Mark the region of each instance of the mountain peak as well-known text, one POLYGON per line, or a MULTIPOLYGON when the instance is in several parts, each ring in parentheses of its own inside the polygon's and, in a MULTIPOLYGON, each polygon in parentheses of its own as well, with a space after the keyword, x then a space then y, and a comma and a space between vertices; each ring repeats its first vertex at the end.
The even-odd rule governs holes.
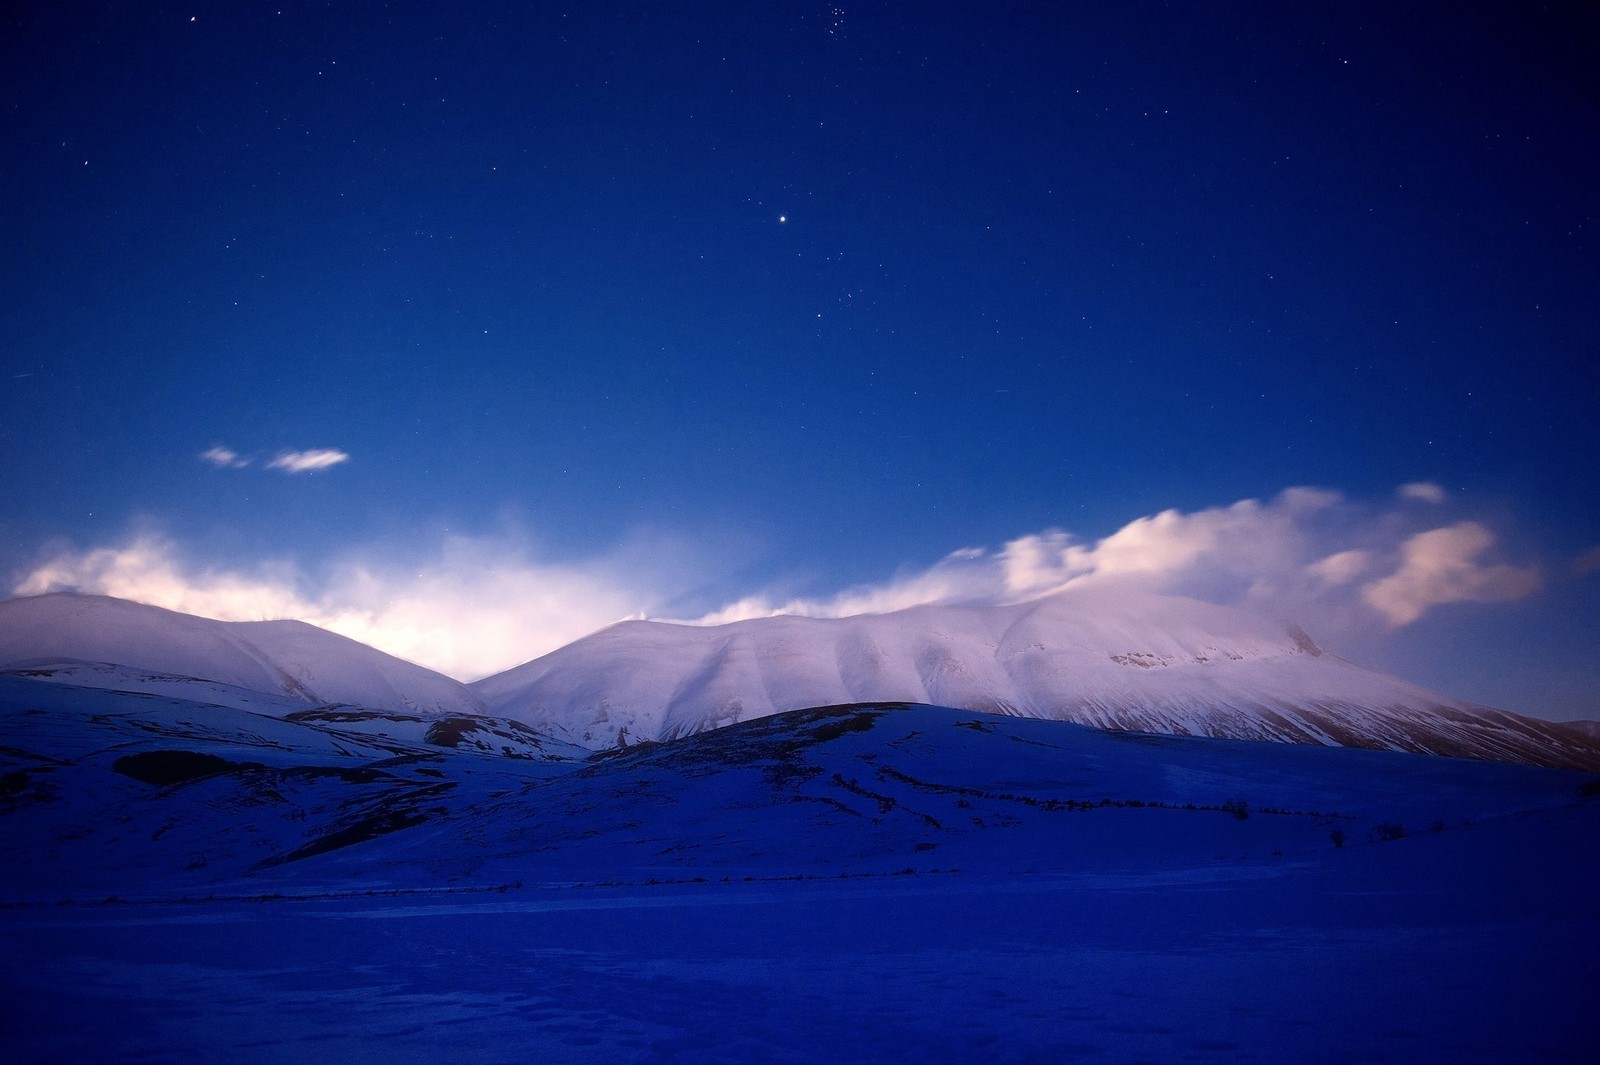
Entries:
POLYGON ((293 619, 229 623, 106 596, 66 592, 0 601, 0 669, 67 660, 112 664, 216 682, 256 692, 288 697, 306 705, 347 703, 381 709, 457 713, 480 713, 484 706, 472 692, 458 682, 348 638, 293 619))

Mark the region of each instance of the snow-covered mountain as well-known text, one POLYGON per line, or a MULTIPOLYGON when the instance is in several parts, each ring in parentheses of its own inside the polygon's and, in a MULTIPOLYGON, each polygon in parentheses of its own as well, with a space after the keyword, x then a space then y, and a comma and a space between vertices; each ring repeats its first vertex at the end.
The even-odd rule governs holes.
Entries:
POLYGON ((1402 750, 1553 765, 1600 767, 1600 747, 1569 729, 1453 699, 1325 653, 1298 627, 1219 606, 1176 597, 1077 592, 1006 606, 931 606, 839 619, 772 617, 708 627, 637 621, 620 623, 524 665, 473 684, 492 711, 597 749, 640 740, 665 740, 802 707, 873 701, 917 702, 1147 732, 1402 750))
MULTIPOLYGON (((1465 703, 1326 654, 1299 628, 1231 609, 1177 597, 1075 592, 1007 606, 934 606, 840 619, 773 617, 711 627, 645 622, 622 622, 531 662, 468 686, 354 641, 297 621, 222 622, 101 596, 59 594, 0 601, 0 669, 60 683, 140 692, 282 716, 310 707, 344 704, 402 715, 497 715, 472 742, 521 749, 516 722, 591 749, 670 739, 794 709, 859 702, 928 703, 1146 732, 1401 750, 1600 769, 1600 740, 1575 729, 1465 703)), ((373 728, 409 730, 397 717, 373 728)))
POLYGON ((28 669, 37 677, 87 686, 150 691, 237 706, 239 701, 199 690, 179 691, 190 681, 208 682, 287 699, 298 707, 343 703, 384 710, 477 715, 486 711, 479 697, 457 681, 352 640, 299 621, 222 622, 104 596, 59 593, 0 601, 0 670, 28 669), (111 664, 130 668, 120 670, 86 669, 81 663, 111 664))

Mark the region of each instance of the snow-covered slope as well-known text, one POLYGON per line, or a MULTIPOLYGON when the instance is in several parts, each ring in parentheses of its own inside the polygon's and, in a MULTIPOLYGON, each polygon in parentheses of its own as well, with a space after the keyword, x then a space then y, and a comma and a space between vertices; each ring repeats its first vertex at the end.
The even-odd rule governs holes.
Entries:
POLYGON ((356 1057, 381 1044, 386 1062, 437 1062, 446 1032, 452 1060, 788 1062, 975 1061, 1406 1061, 1471 1065, 1592 1060, 1600 806, 1592 774, 1385 752, 1146 735, 930 707, 863 706, 803 710, 578 762, 541 762, 347 732, 346 715, 315 710, 290 720, 173 699, 0 677, 0 979, 7 1007, 7 1062, 289 1061, 356 1057))
POLYGON ((1450 698, 1324 653, 1299 628, 1227 608, 1176 597, 1069 593, 1018 605, 919 607, 893 613, 837 619, 774 617, 709 627, 626 621, 473 686, 493 711, 595 748, 671 738, 796 708, 869 701, 920 702, 1138 731, 1402 750, 1569 766, 1600 766, 1600 748, 1570 730, 1450 698))
POLYGON ((178 883, 209 883, 241 877, 407 828, 435 817, 447 799, 465 805, 514 792, 533 781, 566 771, 589 753, 549 741, 526 727, 472 715, 412 715, 342 706, 285 711, 265 696, 254 708, 202 703, 171 695, 90 688, 0 673, 0 865, 0 901, 82 891, 146 891, 178 883))
MULTIPOLYGON (((165 687, 140 685, 137 690, 172 690, 170 685, 191 678, 292 699, 300 706, 343 703, 378 709, 432 713, 482 713, 482 701, 459 682, 336 634, 299 621, 222 622, 103 596, 53 594, 0 601, 0 669, 37 668, 40 679, 52 679, 44 672, 70 662, 114 664, 167 675, 165 687)), ((125 671, 69 670, 59 679, 90 686, 119 687, 125 671)), ((183 693, 189 698, 208 699, 203 693, 183 693)))
POLYGON ((38 660, 29 664, 0 669, 0 675, 117 692, 154 695, 282 717, 308 708, 303 697, 269 693, 196 677, 167 673, 118 664, 75 660, 55 661, 38 660))
POLYGON ((662 744, 578 759, 511 728, 492 736, 477 718, 435 718, 460 727, 422 731, 416 718, 325 708, 280 717, 151 694, 106 691, 0 675, 0 865, 0 901, 178 895, 213 890, 254 893, 276 883, 300 892, 553 883, 890 874, 909 868, 1076 871, 1209 865, 1217 855, 1312 854, 1383 835, 1384 824, 1461 827, 1512 812, 1580 804, 1589 776, 1556 770, 1364 751, 1133 734, 935 707, 879 704, 794 711, 662 744))
POLYGON ((328 859, 330 868, 404 866, 445 851, 471 855, 476 876, 511 879, 535 867, 554 880, 596 877, 687 879, 697 875, 835 876, 955 867, 1013 874, 1030 869, 1077 873, 1136 867, 1151 860, 1172 867, 1210 863, 1217 855, 1326 854, 1346 842, 1386 840, 1385 823, 1415 832, 1462 828, 1513 810, 1595 804, 1581 798, 1584 773, 1372 751, 1133 734, 927 706, 868 704, 793 711, 672 741, 615 751, 472 810, 469 818, 447 818, 328 859))

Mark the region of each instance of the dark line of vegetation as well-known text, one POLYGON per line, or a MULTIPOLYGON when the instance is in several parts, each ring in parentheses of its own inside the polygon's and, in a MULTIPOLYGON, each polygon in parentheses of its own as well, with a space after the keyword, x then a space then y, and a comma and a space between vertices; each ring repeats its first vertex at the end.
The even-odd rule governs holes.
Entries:
MULTIPOLYGON (((922 790, 940 794, 950 794, 999 801, 1013 802, 1044 810, 1087 810, 1105 808, 1152 808, 1191 811, 1210 811, 1227 813, 1239 820, 1247 819, 1252 808, 1243 800, 1232 800, 1219 804, 1174 803, 1151 800, 1102 798, 1098 800, 1042 798, 1005 792, 993 792, 965 786, 938 784, 923 781, 888 766, 878 766, 877 772, 880 779, 892 779, 922 790)), ((1318 819, 1349 819, 1349 815, 1260 807, 1257 812, 1269 815, 1307 817, 1318 819)))
MULTIPOLYGON (((855 779, 846 780, 841 773, 834 773, 831 779, 838 786, 856 795, 876 802, 880 813, 886 814, 891 812, 900 805, 894 798, 862 788, 855 779)), ((930 815, 905 807, 906 811, 935 829, 943 829, 942 824, 930 815)))

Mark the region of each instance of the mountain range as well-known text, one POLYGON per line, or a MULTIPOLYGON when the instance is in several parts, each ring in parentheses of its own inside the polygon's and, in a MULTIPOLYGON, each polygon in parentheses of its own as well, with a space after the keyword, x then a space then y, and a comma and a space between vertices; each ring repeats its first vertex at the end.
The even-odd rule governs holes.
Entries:
POLYGON ((156 691, 241 707, 251 692, 279 701, 278 714, 336 705, 423 716, 492 716, 501 735, 511 723, 592 751, 667 740, 792 710, 838 704, 885 702, 931 704, 1013 716, 1052 719, 1124 731, 1397 750, 1574 768, 1600 768, 1600 742, 1580 729, 1479 706, 1364 668, 1325 651, 1296 625, 1190 599, 1145 594, 1072 592, 1004 606, 932 606, 838 619, 779 616, 710 627, 639 620, 619 623, 513 669, 467 684, 297 621, 220 622, 101 596, 55 594, 0 602, 0 669, 78 685, 156 691), (195 685, 228 686, 231 698, 195 685))

